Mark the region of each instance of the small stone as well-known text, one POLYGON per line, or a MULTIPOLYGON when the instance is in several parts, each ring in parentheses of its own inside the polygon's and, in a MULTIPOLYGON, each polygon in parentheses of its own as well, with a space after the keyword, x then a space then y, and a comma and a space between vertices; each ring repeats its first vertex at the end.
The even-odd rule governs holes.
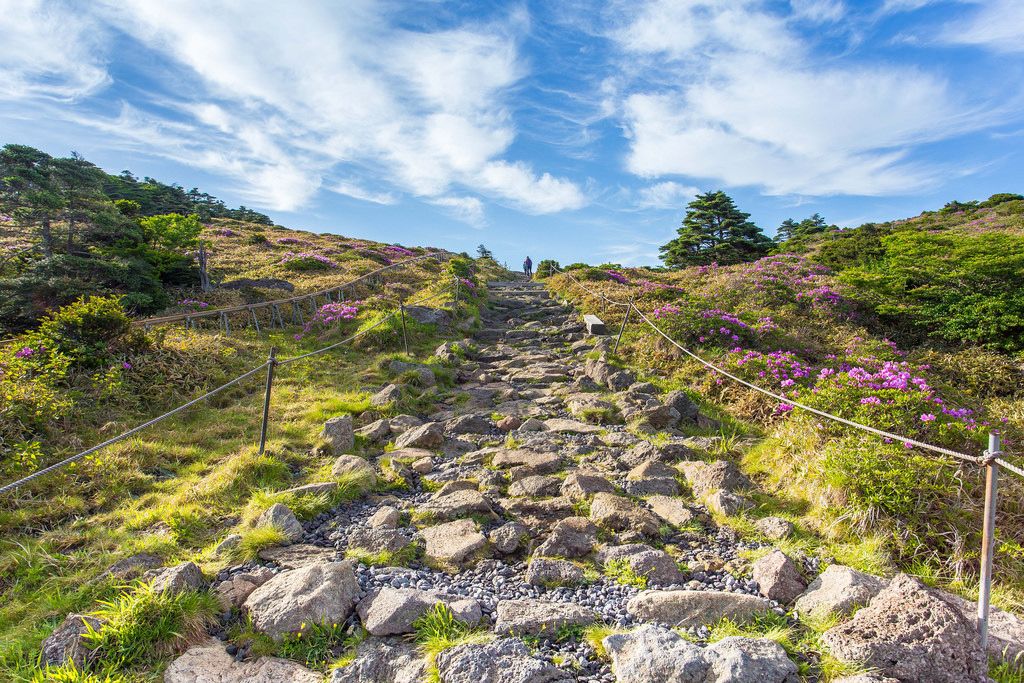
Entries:
POLYGON ((303 527, 294 514, 288 507, 280 503, 275 503, 258 517, 256 521, 256 527, 273 527, 278 529, 284 534, 285 542, 292 543, 301 540, 304 534, 303 527))
POLYGON ((385 505, 380 508, 372 515, 367 520, 367 524, 371 527, 377 527, 391 529, 397 528, 400 518, 400 513, 398 509, 392 506, 385 505))
POLYGON ((730 516, 738 515, 754 507, 753 503, 745 497, 730 491, 721 490, 717 490, 705 496, 704 500, 708 508, 723 515, 730 516))
POLYGON ((352 450, 355 444, 355 438, 352 415, 344 415, 328 419, 325 423, 321 437, 329 443, 333 455, 340 455, 352 450))
POLYGON ((512 638, 502 638, 489 643, 462 645, 442 651, 437 657, 437 667, 440 680, 444 683, 568 683, 576 678, 567 671, 562 671, 548 663, 531 655, 529 648, 522 641, 512 638))
POLYGON ((794 526, 791 522, 783 518, 775 516, 770 516, 759 519, 755 522, 755 526, 760 533, 770 540, 777 541, 788 537, 793 531, 794 526))
POLYGON ((807 586, 807 582, 803 578, 795 564, 780 550, 775 550, 755 562, 752 567, 752 579, 758 583, 761 594, 784 605, 792 602, 803 593, 807 586))
POLYGON ((660 525, 657 519, 649 510, 637 506, 630 500, 626 498, 607 493, 597 493, 592 500, 590 510, 590 519, 599 525, 612 530, 631 530, 647 536, 654 536, 658 534, 660 525))
POLYGON ((503 554, 510 554, 516 552, 529 538, 529 530, 523 525, 517 522, 509 522, 491 531, 488 537, 495 550, 503 554))
POLYGON ((239 546, 242 540, 242 536, 239 534, 229 534, 214 548, 214 553, 218 555, 223 555, 231 552, 239 546))
POLYGON ((562 482, 554 477, 543 475, 531 475, 518 480, 514 482, 509 486, 508 495, 513 496, 538 496, 543 497, 556 495, 562 482))
POLYGON ((561 494, 574 501, 583 500, 596 493, 614 493, 614 486, 605 478, 599 475, 576 472, 571 472, 564 480, 561 485, 561 494))
POLYGON ((695 496, 699 498, 706 496, 718 490, 723 490, 733 492, 751 488, 751 484, 748 478, 739 471, 735 464, 730 461, 718 460, 712 462, 696 461, 685 461, 679 464, 679 468, 684 474, 695 496))
POLYGON ((98 630, 103 623, 97 617, 73 613, 68 615, 42 643, 42 658, 43 664, 57 667, 72 663, 77 668, 82 669, 93 654, 93 650, 88 646, 83 636, 88 632, 90 627, 94 630, 98 630))
POLYGON ((432 449, 441 446, 444 440, 444 436, 442 427, 440 423, 431 422, 409 430, 403 433, 395 442, 395 447, 399 449, 409 447, 432 449))
POLYGON ((496 425, 499 430, 503 432, 509 432, 518 428, 522 425, 522 421, 520 418, 512 416, 507 416, 498 421, 496 425))
POLYGON ((158 593, 178 593, 186 591, 196 591, 206 587, 206 581, 199 567, 194 562, 186 562, 175 566, 154 570, 147 572, 146 577, 150 579, 154 591, 158 593))
POLYGON ((432 457, 427 456, 414 461, 411 465, 411 469, 418 474, 422 475, 431 473, 433 469, 433 462, 432 457))
POLYGON ((645 499, 655 515, 667 523, 677 527, 685 527, 697 521, 697 513, 679 499, 661 495, 655 495, 645 499))
POLYGON ((569 517, 560 520, 554 525, 548 537, 537 549, 535 555, 540 556, 575 558, 584 557, 590 554, 597 542, 597 527, 586 518, 578 517, 569 517))
POLYGON ((402 396, 402 390, 397 384, 389 384, 370 398, 370 405, 376 407, 382 407, 391 404, 400 400, 402 396))
POLYGON ((537 557, 530 562, 525 575, 525 580, 528 584, 548 587, 568 585, 577 585, 583 582, 584 574, 581 568, 565 560, 552 559, 537 557))
POLYGON ((357 480, 363 482, 366 487, 371 487, 375 485, 377 480, 377 476, 372 465, 362 458, 352 455, 341 455, 335 461, 332 467, 332 475, 336 477, 349 477, 357 480))

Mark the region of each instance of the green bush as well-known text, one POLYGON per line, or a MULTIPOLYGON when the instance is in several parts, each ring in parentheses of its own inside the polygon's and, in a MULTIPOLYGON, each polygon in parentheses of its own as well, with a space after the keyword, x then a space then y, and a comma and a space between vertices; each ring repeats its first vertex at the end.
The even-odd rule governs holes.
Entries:
POLYGON ((30 335, 31 345, 41 347, 50 352, 69 357, 74 365, 85 367, 99 367, 108 360, 112 346, 126 335, 130 328, 130 320, 117 297, 85 297, 72 304, 61 308, 47 316, 36 331, 30 335))

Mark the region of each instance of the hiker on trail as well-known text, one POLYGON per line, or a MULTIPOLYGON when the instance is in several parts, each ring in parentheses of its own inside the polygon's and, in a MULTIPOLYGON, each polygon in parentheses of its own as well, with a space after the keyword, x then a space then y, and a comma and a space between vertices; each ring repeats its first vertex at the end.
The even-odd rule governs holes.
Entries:
POLYGON ((532 278, 532 261, 528 255, 523 263, 523 270, 527 278, 532 278))

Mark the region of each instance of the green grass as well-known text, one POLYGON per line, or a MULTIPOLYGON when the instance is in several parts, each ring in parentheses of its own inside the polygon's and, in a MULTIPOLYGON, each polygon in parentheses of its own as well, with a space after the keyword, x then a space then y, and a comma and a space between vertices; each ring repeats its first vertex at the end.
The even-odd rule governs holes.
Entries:
POLYGON ((599 658, 607 660, 609 656, 602 642, 607 636, 621 634, 629 631, 602 624, 596 625, 591 625, 583 630, 582 638, 592 646, 599 658))
POLYGON ((410 544, 398 551, 389 551, 385 550, 374 553, 360 548, 348 549, 345 554, 346 558, 355 560, 371 566, 407 566, 420 557, 420 548, 414 544, 410 544))
POLYGON ((646 575, 638 574, 632 567, 626 558, 611 560, 605 563, 603 570, 604 575, 623 585, 633 586, 642 589, 646 589, 648 584, 648 579, 646 575))
POLYGON ((991 660, 988 675, 998 683, 1024 683, 1024 666, 1008 662, 1002 661, 991 660))
POLYGON ((185 591, 174 593, 156 592, 150 584, 142 584, 124 592, 113 600, 101 603, 101 608, 92 614, 104 622, 98 630, 89 629, 85 636, 88 645, 96 650, 101 663, 127 668, 149 666, 162 657, 178 652, 206 638, 208 627, 215 623, 220 608, 215 597, 205 592, 185 591))
POLYGON ((128 679, 116 672, 108 671, 99 673, 80 670, 72 664, 57 667, 49 666, 32 674, 31 683, 129 683, 128 679))
POLYGON ((475 631, 457 619, 449 608, 442 603, 438 603, 435 607, 424 614, 413 623, 415 639, 428 662, 428 682, 439 683, 436 661, 437 656, 445 650, 458 645, 488 642, 495 637, 487 631, 475 631))
POLYGON ((264 549, 281 545, 286 541, 286 536, 282 530, 274 526, 263 526, 241 529, 240 534, 242 538, 238 545, 230 551, 230 555, 242 561, 252 561, 257 559, 260 551, 264 549))
POLYGON ((277 655, 300 663, 312 669, 323 670, 335 659, 335 650, 341 647, 347 647, 346 643, 350 638, 345 632, 344 624, 309 624, 302 631, 292 634, 286 634, 278 645, 277 650, 277 655))

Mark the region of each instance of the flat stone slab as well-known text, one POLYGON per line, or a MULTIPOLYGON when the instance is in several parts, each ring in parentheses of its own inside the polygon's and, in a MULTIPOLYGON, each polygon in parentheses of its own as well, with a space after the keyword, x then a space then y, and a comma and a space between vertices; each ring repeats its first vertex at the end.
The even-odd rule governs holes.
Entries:
POLYGON ((594 335, 603 335, 607 333, 606 324, 599 318, 592 314, 585 314, 583 317, 584 324, 588 333, 594 335))
POLYGON ((585 423, 580 421, 560 418, 554 418, 543 421, 547 431, 558 433, 593 434, 601 432, 604 428, 599 426, 585 423))
POLYGON ((638 619, 682 626, 714 624, 723 618, 728 618, 732 621, 738 623, 749 621, 754 615, 771 609, 771 603, 763 598, 744 594, 719 591, 643 591, 629 601, 627 608, 628 612, 638 619))
POLYGON ((299 544, 288 546, 266 548, 258 552, 260 559, 277 564, 284 569, 295 569, 316 563, 333 561, 337 556, 337 551, 332 548, 326 548, 305 544, 299 544))
POLYGON ((500 635, 552 635, 560 628, 565 626, 588 625, 598 620, 598 614, 592 610, 572 603, 559 603, 528 599, 522 600, 502 600, 498 601, 494 631, 500 635))

